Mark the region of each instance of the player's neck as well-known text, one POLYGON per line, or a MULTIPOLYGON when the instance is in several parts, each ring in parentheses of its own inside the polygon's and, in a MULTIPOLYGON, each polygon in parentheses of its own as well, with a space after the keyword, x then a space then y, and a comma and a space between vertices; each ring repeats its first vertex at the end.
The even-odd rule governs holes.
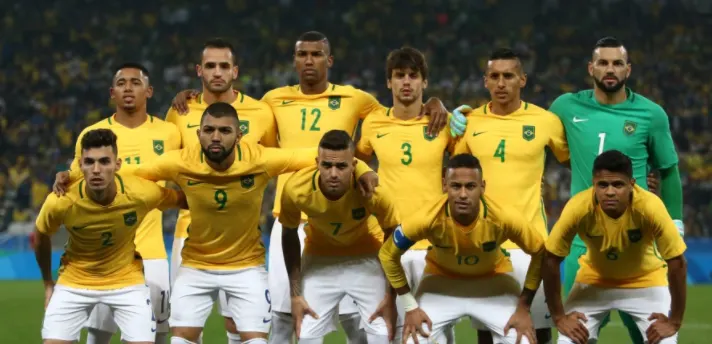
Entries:
POLYGON ((625 86, 613 93, 607 93, 595 86, 594 91, 594 96, 597 102, 601 104, 610 105, 618 104, 624 102, 627 98, 627 94, 625 86))
POLYGON ((415 118, 420 114, 423 104, 422 100, 416 101, 410 104, 405 104, 401 103, 394 99, 393 114, 396 118, 403 120, 409 120, 415 118))
POLYGON ((236 100, 238 96, 238 92, 237 92, 231 87, 224 92, 220 93, 215 93, 211 92, 205 88, 203 88, 203 101, 208 105, 218 102, 222 102, 226 103, 231 104, 236 100))
POLYGON ((205 160, 209 167, 216 171, 224 171, 228 169, 234 164, 235 160, 236 153, 234 149, 233 150, 229 156, 227 157, 222 161, 218 163, 206 158, 206 160, 205 160))
POLYGON ((329 82, 325 78, 325 80, 319 82, 315 84, 308 84, 300 80, 300 91, 304 94, 310 95, 313 94, 319 94, 323 93, 327 90, 329 82))
POLYGON ((490 111, 494 114, 503 116, 513 113, 518 110, 521 106, 521 99, 517 99, 510 102, 502 104, 493 101, 489 103, 490 111))
POLYGON ((116 181, 114 180, 108 187, 102 190, 93 190, 86 186, 85 185, 85 190, 89 198, 94 202, 102 206, 106 206, 112 203, 116 197, 117 191, 116 181))
POLYGON ((114 120, 118 123, 125 127, 130 128, 135 128, 140 126, 147 121, 148 117, 147 112, 145 108, 131 113, 120 108, 117 108, 114 116, 114 120))

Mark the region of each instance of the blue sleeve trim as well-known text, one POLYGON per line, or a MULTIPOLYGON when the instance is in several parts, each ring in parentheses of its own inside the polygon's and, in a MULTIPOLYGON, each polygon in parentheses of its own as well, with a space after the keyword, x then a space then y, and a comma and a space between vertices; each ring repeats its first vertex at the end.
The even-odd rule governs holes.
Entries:
POLYGON ((408 250, 411 247, 415 244, 414 242, 407 238, 403 232, 401 225, 397 226, 392 236, 395 246, 404 251, 408 250))

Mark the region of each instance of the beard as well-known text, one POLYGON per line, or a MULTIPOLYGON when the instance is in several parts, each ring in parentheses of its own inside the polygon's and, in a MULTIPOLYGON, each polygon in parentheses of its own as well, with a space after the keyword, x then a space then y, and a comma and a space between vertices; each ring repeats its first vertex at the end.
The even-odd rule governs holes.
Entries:
POLYGON ((625 86, 627 79, 628 78, 625 78, 612 85, 607 85, 602 79, 598 79, 594 78, 595 83, 597 87, 603 91, 608 94, 614 93, 618 91, 625 86))
POLYGON ((232 84, 233 80, 225 80, 225 84, 222 86, 216 86, 210 83, 210 80, 203 79, 203 86, 210 92, 214 94, 219 94, 227 92, 232 86, 232 84))
POLYGON ((217 152, 210 151, 210 150, 204 147, 200 147, 205 157, 212 162, 219 164, 223 162, 234 150, 236 144, 232 144, 227 150, 225 147, 221 147, 221 150, 217 152))

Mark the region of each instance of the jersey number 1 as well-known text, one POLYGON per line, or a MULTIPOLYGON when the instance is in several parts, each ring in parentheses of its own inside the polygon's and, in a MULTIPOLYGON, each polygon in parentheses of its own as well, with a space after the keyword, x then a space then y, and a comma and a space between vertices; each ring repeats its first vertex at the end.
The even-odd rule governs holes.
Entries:
POLYGON ((606 133, 599 133, 598 135, 599 139, 599 143, 598 154, 596 155, 600 155, 603 152, 606 133))

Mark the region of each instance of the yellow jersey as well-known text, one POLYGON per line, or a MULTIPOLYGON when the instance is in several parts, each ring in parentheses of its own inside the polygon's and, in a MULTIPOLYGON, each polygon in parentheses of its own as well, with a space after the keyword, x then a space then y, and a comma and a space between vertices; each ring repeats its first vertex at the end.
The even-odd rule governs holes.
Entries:
MULTIPOLYGON (((354 134, 360 119, 364 118, 370 113, 382 107, 375 97, 370 94, 350 86, 328 84, 326 91, 320 94, 308 95, 302 93, 299 85, 281 87, 270 91, 261 99, 272 108, 277 124, 279 145, 283 148, 300 148, 317 147, 324 133, 331 130, 343 130, 354 134)), ((278 178, 273 214, 277 218, 280 213, 280 201, 284 184, 290 175, 286 174, 278 178)), ((302 220, 306 220, 306 216, 302 213, 302 220)))
POLYGON ((308 216, 308 221, 304 228, 306 235, 304 253, 321 256, 357 256, 377 253, 384 241, 384 231, 392 230, 400 223, 394 203, 385 190, 378 187, 370 200, 364 199, 355 182, 339 200, 333 201, 327 199, 320 190, 318 168, 314 166, 294 173, 285 184, 282 199, 282 211, 279 220, 284 228, 297 229, 300 223, 302 212, 308 216))
MULTIPOLYGON (((264 103, 235 90, 237 97, 232 105, 238 112, 240 128, 243 134, 242 140, 261 144, 267 147, 277 147, 275 120, 270 107, 264 103)), ((189 113, 181 116, 172 106, 166 114, 166 121, 173 123, 178 127, 182 139, 183 147, 186 147, 199 144, 197 129, 199 128, 202 115, 209 104, 205 103, 201 92, 197 98, 188 101, 189 113)), ((191 222, 189 210, 181 210, 177 219, 175 233, 175 238, 187 238, 187 229, 191 222)))
POLYGON ((666 261, 684 254, 686 246, 662 201, 655 195, 635 185, 633 190, 632 203, 623 215, 617 219, 609 218, 597 204, 593 187, 579 193, 570 199, 565 206, 546 243, 546 249, 553 254, 562 257, 569 255, 571 244, 577 233, 587 247, 587 253, 579 258, 580 268, 576 276, 576 282, 606 287, 627 288, 638 288, 668 285, 666 261))
MULTIPOLYGON (((362 155, 369 156, 375 152, 378 159, 378 172, 380 179, 380 184, 387 193, 393 196, 399 214, 413 214, 418 212, 424 203, 428 203, 432 200, 439 199, 442 194, 442 171, 444 155, 451 142, 447 128, 443 128, 439 135, 435 136, 428 135, 427 130, 429 119, 425 117, 420 119, 402 120, 393 116, 391 108, 384 108, 366 117, 361 126, 361 137, 357 145, 357 149, 362 155)), ((426 239, 415 244, 411 249, 420 250, 427 249, 430 244, 426 239)))
MULTIPOLYGON (((130 174, 137 169, 140 164, 150 163, 165 153, 179 149, 181 145, 181 137, 176 126, 159 118, 149 115, 147 121, 135 128, 128 128, 115 121, 115 114, 84 129, 77 138, 75 149, 75 157, 71 165, 71 180, 76 180, 83 177, 80 167, 81 147, 81 140, 86 132, 97 129, 111 129, 117 137, 118 158, 122 160, 121 174, 130 174)), ((136 236, 136 246, 143 259, 167 259, 163 235, 162 211, 153 210, 143 219, 138 228, 136 236)), ((160 180, 159 185, 165 186, 165 182, 160 180)))
MULTIPOLYGON (((522 102, 519 109, 508 115, 502 116, 491 113, 489 103, 469 113, 466 131, 456 145, 454 154, 469 153, 478 158, 483 170, 483 178, 487 184, 487 197, 499 204, 510 206, 523 214, 526 220, 534 224, 537 231, 546 237, 548 229, 541 187, 546 158, 545 147, 549 147, 559 161, 563 162, 569 160, 569 152, 563 125, 557 116, 533 104, 522 102)), ((504 248, 517 248, 516 243, 506 242, 504 248)))
POLYGON ((442 195, 439 199, 423 205, 419 211, 403 219, 402 228, 397 229, 390 240, 386 241, 379 254, 386 276, 395 289, 407 285, 406 276, 400 262, 400 256, 417 241, 427 239, 432 243, 432 248, 427 252, 425 273, 433 274, 452 278, 482 278, 513 271, 509 253, 500 246, 509 239, 515 242, 523 251, 532 256, 531 262, 527 273, 524 287, 533 291, 539 287, 541 280, 540 269, 544 251, 544 238, 520 213, 501 207, 489 199, 481 198, 478 217, 472 224, 466 227, 460 225, 450 217, 447 195, 442 195))
POLYGON ((165 209, 179 206, 179 192, 161 187, 155 183, 129 175, 117 175, 115 179, 117 194, 112 203, 106 206, 99 205, 91 200, 86 193, 84 179, 80 179, 71 184, 64 196, 59 197, 52 193, 46 199, 36 220, 36 228, 41 234, 50 235, 55 234, 61 225, 65 226, 69 235, 60 263, 58 284, 75 288, 101 290, 116 289, 144 283, 142 257, 136 250, 134 239, 144 220, 155 209, 165 209))
POLYGON ((315 164, 316 148, 290 150, 264 147, 258 144, 247 141, 238 143, 235 149, 235 162, 226 171, 216 171, 207 164, 202 152, 200 145, 194 145, 166 154, 151 164, 144 164, 136 171, 137 175, 150 180, 171 180, 185 192, 191 214, 191 220, 185 245, 182 251, 183 265, 191 268, 213 270, 232 270, 263 265, 265 258, 265 250, 261 240, 261 232, 259 226, 260 211, 264 192, 271 177, 287 172, 292 172, 315 164))

